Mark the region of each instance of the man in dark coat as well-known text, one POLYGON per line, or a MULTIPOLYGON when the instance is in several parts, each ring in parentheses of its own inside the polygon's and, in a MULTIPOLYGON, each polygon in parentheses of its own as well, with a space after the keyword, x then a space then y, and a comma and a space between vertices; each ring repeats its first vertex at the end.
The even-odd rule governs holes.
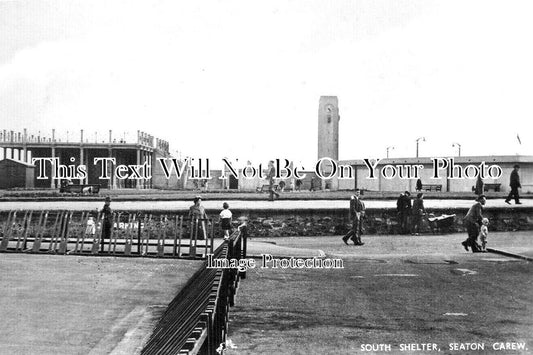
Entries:
POLYGON ((423 193, 418 193, 416 198, 413 203, 413 207, 412 226, 412 233, 418 235, 420 231, 420 226, 422 222, 422 218, 425 213, 425 209, 423 201, 423 193))
POLYGON ((411 213, 412 208, 410 195, 409 191, 406 191, 400 195, 397 201, 397 205, 398 219, 400 227, 400 233, 405 234, 409 233, 409 217, 411 213))
POLYGON ((354 243, 354 245, 365 245, 361 240, 361 235, 363 231, 363 221, 365 213, 365 207, 364 203, 360 199, 360 190, 356 188, 355 193, 350 200, 350 216, 352 220, 352 229, 342 238, 344 243, 348 245, 348 239, 352 238, 351 239, 354 243))
POLYGON ((483 218, 482 211, 486 201, 485 195, 480 195, 470 209, 464 219, 464 224, 467 230, 468 236, 466 240, 461 243, 466 250, 470 247, 474 253, 480 251, 480 247, 477 242, 477 240, 482 222, 483 218))
POLYGON ((416 183, 416 191, 422 191, 423 185, 421 179, 418 179, 416 183))
POLYGON ((519 169, 519 165, 514 165, 514 168, 510 176, 510 184, 511 190, 508 196, 505 201, 508 204, 510 204, 510 201, 514 196, 515 204, 522 204, 519 200, 519 195, 518 188, 521 188, 520 178, 518 173, 519 169))
POLYGON ((200 196, 196 196, 193 200, 194 205, 190 206, 189 211, 188 218, 190 218, 191 227, 196 234, 198 239, 201 240, 207 239, 207 231, 205 222, 209 219, 205 211, 205 209, 201 204, 202 200, 200 196), (197 231, 195 229, 197 225, 197 231))
POLYGON ((270 201, 274 201, 274 197, 275 195, 278 199, 280 195, 275 190, 274 184, 275 180, 274 179, 276 175, 276 170, 274 166, 274 161, 269 161, 268 167, 267 170, 267 178, 269 182, 269 199, 270 201))
POLYGON ((478 195, 478 196, 483 194, 484 192, 484 183, 481 177, 481 176, 478 175, 476 182, 475 189, 475 194, 478 195))
POLYGON ((103 222, 101 246, 101 251, 104 252, 104 240, 108 239, 111 244, 111 235, 113 224, 113 215, 110 206, 111 199, 108 195, 105 199, 104 206, 100 212, 103 216, 103 222))

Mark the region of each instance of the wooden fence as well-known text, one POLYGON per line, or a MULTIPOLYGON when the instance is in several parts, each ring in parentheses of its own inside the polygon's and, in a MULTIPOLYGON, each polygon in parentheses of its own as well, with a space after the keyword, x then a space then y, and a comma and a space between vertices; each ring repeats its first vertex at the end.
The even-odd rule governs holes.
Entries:
POLYGON ((0 215, 0 252, 16 252, 39 253, 105 255, 141 256, 187 258, 205 258, 206 254, 213 253, 215 233, 213 220, 207 219, 191 219, 177 215, 159 215, 135 213, 116 212, 106 218, 103 214, 94 212, 50 211, 11 211, 0 215))

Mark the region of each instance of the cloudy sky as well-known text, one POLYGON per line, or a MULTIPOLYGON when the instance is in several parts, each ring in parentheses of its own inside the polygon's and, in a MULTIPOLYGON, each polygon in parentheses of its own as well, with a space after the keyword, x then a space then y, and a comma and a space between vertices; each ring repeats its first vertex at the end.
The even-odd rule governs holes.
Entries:
POLYGON ((117 136, 133 138, 138 128, 170 142, 173 153, 218 159, 223 156, 255 160, 283 157, 306 162, 316 160, 318 99, 322 95, 338 95, 340 111, 340 159, 384 157, 387 146, 393 146, 391 157, 415 156, 415 139, 425 137, 419 148, 421 156, 446 156, 458 153, 452 144, 461 143, 463 155, 533 154, 533 131, 530 124, 533 117, 533 48, 531 44, 533 1, 434 1, 430 0, 388 1, 381 0, 347 1, 252 1, 248 0, 162 1, 0 1, 0 128, 11 130, 26 127, 33 133, 57 130, 64 138, 68 130, 71 138, 83 127, 90 138, 98 130, 102 137, 111 128, 117 136))

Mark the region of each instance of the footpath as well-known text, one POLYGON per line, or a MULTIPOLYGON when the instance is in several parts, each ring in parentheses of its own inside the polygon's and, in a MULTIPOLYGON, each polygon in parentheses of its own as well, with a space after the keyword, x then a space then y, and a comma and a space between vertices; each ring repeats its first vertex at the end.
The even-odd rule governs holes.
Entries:
MULTIPOLYGON (((455 234, 410 236, 396 235, 375 235, 362 237, 366 245, 359 247, 351 245, 347 246, 341 241, 341 236, 295 237, 267 238, 255 238, 248 242, 247 257, 261 257, 261 254, 270 254, 274 257, 282 258, 289 257, 303 258, 341 256, 359 257, 364 258, 383 255, 394 256, 403 256, 439 254, 468 254, 459 243, 467 237, 465 233, 453 233, 455 234)), ((497 254, 529 261, 533 261, 533 231, 521 231, 517 232, 494 232, 489 234, 487 253, 480 253, 477 255, 485 257, 492 254, 497 254)))

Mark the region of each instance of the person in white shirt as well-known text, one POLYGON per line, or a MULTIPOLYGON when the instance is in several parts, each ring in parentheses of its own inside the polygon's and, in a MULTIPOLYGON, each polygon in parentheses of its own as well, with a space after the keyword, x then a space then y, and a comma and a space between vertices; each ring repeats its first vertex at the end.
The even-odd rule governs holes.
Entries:
POLYGON ((223 209, 220 214, 220 224, 222 229, 224 233, 224 240, 228 240, 230 235, 231 227, 232 214, 230 210, 229 209, 229 204, 225 202, 223 204, 223 209))

